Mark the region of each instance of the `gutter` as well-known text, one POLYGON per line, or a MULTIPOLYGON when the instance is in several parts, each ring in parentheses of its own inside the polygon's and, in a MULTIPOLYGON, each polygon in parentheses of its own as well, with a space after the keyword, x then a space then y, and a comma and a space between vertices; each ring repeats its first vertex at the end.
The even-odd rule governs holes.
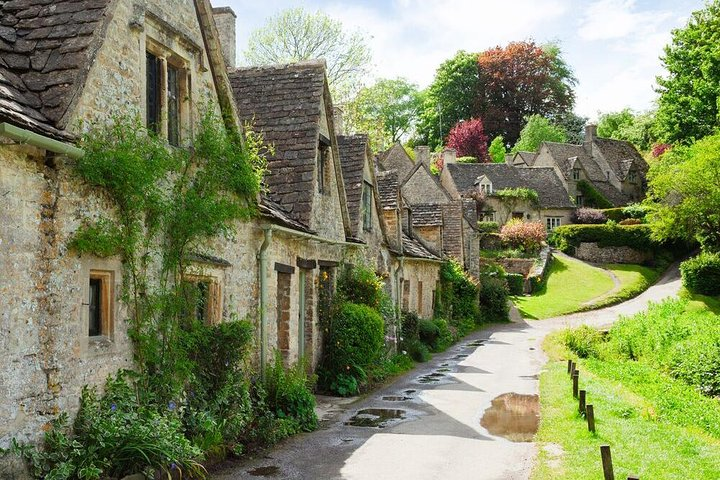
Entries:
POLYGON ((0 124, 0 135, 24 144, 28 144, 45 150, 64 155, 75 160, 82 158, 85 155, 83 150, 67 143, 56 140, 50 138, 22 128, 4 122, 0 124))

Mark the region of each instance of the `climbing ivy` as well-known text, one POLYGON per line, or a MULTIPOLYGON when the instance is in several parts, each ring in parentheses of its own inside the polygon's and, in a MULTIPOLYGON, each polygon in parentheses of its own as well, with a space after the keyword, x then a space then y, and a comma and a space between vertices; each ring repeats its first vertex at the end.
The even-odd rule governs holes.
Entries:
POLYGON ((513 212, 523 203, 528 203, 532 208, 536 209, 540 208, 539 196, 535 190, 523 187, 517 188, 507 188, 498 190, 493 192, 493 196, 506 206, 507 212, 506 217, 503 223, 507 222, 513 212))
POLYGON ((577 182, 577 189, 583 196, 585 206, 602 209, 612 208, 613 204, 609 201, 591 184, 585 180, 581 180, 577 182))

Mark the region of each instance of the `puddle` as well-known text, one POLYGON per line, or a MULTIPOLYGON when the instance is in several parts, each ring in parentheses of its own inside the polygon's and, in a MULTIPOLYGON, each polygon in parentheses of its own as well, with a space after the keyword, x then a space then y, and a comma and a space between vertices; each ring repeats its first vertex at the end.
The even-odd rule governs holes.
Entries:
POLYGON ((418 377, 418 382, 421 383, 427 383, 438 382, 440 378, 442 378, 446 376, 446 375, 442 373, 435 372, 433 373, 428 374, 418 377))
POLYGON ((247 473, 251 475, 251 476, 266 477, 274 476, 280 472, 279 466, 266 466, 264 467, 259 467, 248 471, 247 473))
POLYGON ((461 354, 457 355, 453 358, 459 359, 463 359, 468 357, 470 355, 466 354, 461 354))
POLYGON ((363 427, 384 428, 395 421, 405 419, 405 410, 397 409, 368 408, 359 410, 356 414, 347 421, 344 425, 363 427))
POLYGON ((440 367, 447 367, 450 365, 447 363, 444 363, 440 364, 440 367))
POLYGON ((515 442, 531 442, 539 426, 539 400, 537 395, 525 395, 513 393, 506 393, 493 399, 490 407, 485 411, 480 423, 485 428, 492 434, 503 437, 515 442))
POLYGON ((469 343, 464 346, 469 347, 478 347, 484 345, 485 341, 474 341, 476 342, 469 343))
POLYGON ((439 372, 449 372, 452 370, 449 368, 440 368, 435 371, 439 372))
POLYGON ((523 375, 519 377, 521 378, 531 380, 538 380, 538 374, 533 374, 535 375, 523 375))
POLYGON ((408 389, 403 392, 404 394, 409 395, 414 393, 417 391, 414 389, 408 389))
POLYGON ((395 402, 396 401, 405 401, 410 400, 413 398, 408 396, 390 395, 392 396, 384 396, 383 395, 382 400, 395 402))

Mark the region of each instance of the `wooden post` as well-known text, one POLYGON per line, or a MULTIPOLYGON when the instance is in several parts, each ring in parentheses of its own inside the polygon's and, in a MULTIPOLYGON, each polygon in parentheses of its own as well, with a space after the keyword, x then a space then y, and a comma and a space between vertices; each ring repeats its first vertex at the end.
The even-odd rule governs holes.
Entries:
POLYGON ((570 374, 572 373, 572 367, 573 361, 569 359, 567 361, 567 373, 570 374))
POLYGON ((594 409, 592 404, 587 404, 586 407, 586 417, 588 426, 588 430, 593 433, 595 433, 595 428, 594 409))
POLYGON ((577 364, 573 361, 571 361, 570 371, 568 372, 571 376, 576 369, 577 364))
POLYGON ((579 413, 584 416, 586 409, 586 390, 579 390, 579 413))
POLYGON ((601 451, 601 456, 604 478, 604 480, 614 480, 614 474, 613 470, 611 454, 609 445, 601 445, 600 449, 601 451))
POLYGON ((575 370, 572 376, 572 378, 573 398, 578 398, 579 378, 579 371, 575 370))

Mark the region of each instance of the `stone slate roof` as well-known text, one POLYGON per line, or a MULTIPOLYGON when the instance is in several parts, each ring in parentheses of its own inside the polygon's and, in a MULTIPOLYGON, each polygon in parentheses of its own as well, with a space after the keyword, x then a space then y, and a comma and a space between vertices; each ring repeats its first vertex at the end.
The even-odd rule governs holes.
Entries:
POLYGON ((398 174, 396 170, 390 170, 386 171, 381 171, 376 173, 376 178, 380 201, 383 209, 394 209, 398 208, 398 195, 399 187, 398 174))
POLYGON ((574 208, 574 204, 572 203, 562 182, 552 167, 531 167, 517 169, 517 173, 527 187, 537 191, 541 208, 574 208))
POLYGON ((78 97, 90 67, 102 42, 111 14, 109 6, 115 2, 111 0, 14 0, 0 2, 0 120, 62 140, 71 138, 64 130, 68 120, 68 112, 78 97))
POLYGON ((446 167, 461 195, 477 190, 476 182, 478 178, 484 175, 493 183, 493 191, 508 188, 530 188, 538 192, 541 208, 572 208, 573 206, 561 181, 551 167, 535 167, 519 168, 503 163, 468 163, 464 164, 450 164, 446 167))
POLYGON ((236 100, 241 122, 253 122, 255 130, 262 133, 266 142, 273 145, 276 153, 268 159, 268 172, 264 178, 271 199, 282 206, 294 220, 309 226, 314 192, 314 175, 318 142, 322 100, 325 87, 325 63, 316 61, 284 65, 277 65, 236 69, 228 75, 236 100))
POLYGON ((440 205, 432 203, 425 203, 423 204, 414 204, 410 207, 412 214, 411 216, 413 227, 437 226, 442 226, 443 224, 442 210, 440 205))
POLYGON ((350 220, 353 235, 358 236, 359 234, 362 204, 363 176, 364 166, 367 160, 368 136, 363 134, 347 136, 341 135, 337 136, 339 152, 350 220))
POLYGON ((604 138, 594 138, 593 142, 594 146, 598 149, 615 173, 621 180, 625 179, 633 163, 643 176, 647 171, 649 166, 632 144, 628 142, 619 140, 604 138))
POLYGON ((415 164, 404 149, 400 143, 397 143, 384 152, 380 152, 377 156, 378 162, 382 170, 397 170, 400 179, 404 179, 413 168, 415 164))
POLYGON ((516 153, 516 156, 520 158, 527 166, 533 166, 537 157, 538 154, 535 152, 520 151, 516 153))
POLYGON ((315 232, 309 229, 302 224, 291 218, 289 214, 284 210, 282 206, 273 201, 265 195, 262 195, 258 206, 261 215, 271 221, 279 224, 283 226, 308 233, 314 234, 315 232))
POLYGON ((403 252, 405 256, 424 259, 439 260, 438 256, 434 254, 421 243, 417 240, 411 238, 404 233, 402 235, 402 240, 403 252))

